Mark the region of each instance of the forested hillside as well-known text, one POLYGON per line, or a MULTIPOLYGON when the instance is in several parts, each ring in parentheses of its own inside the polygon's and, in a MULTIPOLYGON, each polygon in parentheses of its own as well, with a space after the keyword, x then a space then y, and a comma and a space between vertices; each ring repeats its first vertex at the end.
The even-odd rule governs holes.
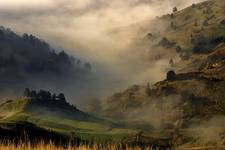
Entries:
POLYGON ((91 64, 87 62, 83 62, 78 58, 71 56, 64 51, 59 50, 52 48, 49 44, 42 40, 32 35, 24 34, 21 36, 8 29, 1 27, 0 30, 0 79, 2 96, 9 88, 11 92, 16 90, 17 88, 34 87, 37 85, 37 87, 52 87, 49 85, 59 85, 59 89, 61 84, 66 84, 67 81, 73 82, 81 80, 85 80, 85 78, 91 74, 91 64))

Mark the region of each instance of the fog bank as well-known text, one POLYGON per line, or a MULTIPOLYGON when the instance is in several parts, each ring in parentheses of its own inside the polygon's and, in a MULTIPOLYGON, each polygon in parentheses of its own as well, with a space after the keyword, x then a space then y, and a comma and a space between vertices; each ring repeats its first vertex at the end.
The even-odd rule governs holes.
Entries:
MULTIPOLYGON (((90 61, 93 65, 93 80, 75 87, 71 84, 68 93, 79 93, 75 99, 87 100, 96 97, 102 97, 123 89, 132 84, 137 83, 142 83, 146 81, 153 83, 164 78, 165 74, 169 67, 167 60, 162 60, 159 62, 150 63, 145 60, 142 53, 140 53, 132 46, 133 40, 139 38, 139 28, 138 24, 143 21, 150 21, 157 16, 167 13, 171 13, 173 7, 176 6, 180 9, 203 0, 122 0, 115 0, 113 1, 103 0, 21 0, 0 0, 0 18, 1 24, 14 30, 20 33, 30 33, 40 37, 51 43, 55 48, 64 49, 72 54, 80 57, 85 61, 90 61), (118 29, 123 27, 126 31, 122 33, 112 29, 118 29), (113 35, 120 35, 115 38, 108 31, 114 31, 113 35), (132 25, 137 25, 133 28, 128 26, 132 25)), ((82 102, 76 101, 80 106, 82 102)))

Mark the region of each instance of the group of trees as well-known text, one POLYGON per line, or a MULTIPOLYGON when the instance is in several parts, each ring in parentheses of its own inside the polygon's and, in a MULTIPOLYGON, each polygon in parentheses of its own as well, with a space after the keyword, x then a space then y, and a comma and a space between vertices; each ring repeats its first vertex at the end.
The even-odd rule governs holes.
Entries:
POLYGON ((36 100, 42 100, 49 101, 51 100, 56 101, 54 100, 59 101, 66 102, 66 99, 63 93, 57 94, 59 95, 53 94, 52 95, 49 91, 41 90, 37 92, 35 90, 31 90, 28 88, 27 87, 24 91, 24 97, 31 98, 29 99, 36 100))

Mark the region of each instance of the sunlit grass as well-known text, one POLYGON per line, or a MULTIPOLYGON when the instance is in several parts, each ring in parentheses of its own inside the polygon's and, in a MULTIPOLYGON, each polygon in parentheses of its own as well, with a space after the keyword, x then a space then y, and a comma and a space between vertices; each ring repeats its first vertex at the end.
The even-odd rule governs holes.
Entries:
MULTIPOLYGON (((0 143, 0 150, 121 150, 123 149, 118 146, 114 145, 110 145, 102 146, 101 145, 87 146, 83 145, 79 146, 72 146, 70 145, 66 147, 61 146, 57 146, 50 142, 51 143, 46 144, 43 142, 41 142, 37 144, 33 145, 29 143, 22 143, 22 142, 18 144, 13 143, 9 142, 3 142, 5 143, 0 143)), ((141 148, 137 147, 132 148, 128 147, 126 147, 122 150, 141 150, 141 148)), ((147 150, 151 150, 151 148, 147 148, 147 150)))

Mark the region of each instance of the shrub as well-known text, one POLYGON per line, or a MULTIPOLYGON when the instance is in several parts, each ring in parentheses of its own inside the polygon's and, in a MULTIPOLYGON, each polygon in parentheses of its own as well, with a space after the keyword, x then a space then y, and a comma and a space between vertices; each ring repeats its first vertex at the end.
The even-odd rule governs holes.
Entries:
POLYGON ((167 75, 167 80, 171 80, 169 81, 174 80, 176 79, 176 73, 172 70, 168 72, 167 75))
POLYGON ((179 53, 182 51, 182 48, 179 46, 176 47, 176 52, 179 53))
POLYGON ((174 13, 178 11, 177 7, 174 7, 173 10, 174 13))
POLYGON ((203 23, 203 26, 208 26, 209 24, 207 20, 206 19, 203 23))
POLYGON ((225 19, 221 21, 220 24, 220 25, 225 26, 225 19))

